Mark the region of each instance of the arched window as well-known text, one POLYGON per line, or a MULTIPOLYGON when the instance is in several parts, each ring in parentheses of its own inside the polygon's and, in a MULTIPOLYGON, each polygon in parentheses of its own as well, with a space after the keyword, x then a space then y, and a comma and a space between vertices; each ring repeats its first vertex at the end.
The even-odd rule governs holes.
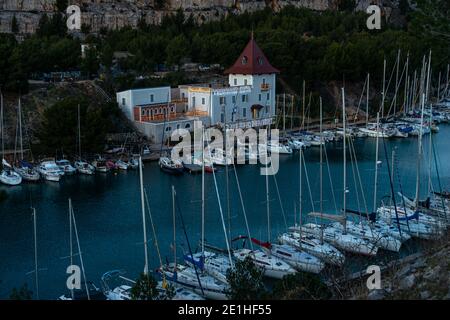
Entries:
POLYGON ((241 61, 243 65, 246 65, 248 61, 248 60, 247 56, 243 56, 242 61, 241 61))
POLYGON ((169 126, 165 128, 166 133, 167 132, 172 130, 173 129, 169 126))
POLYGON ((185 125, 185 129, 189 129, 191 127, 190 123, 186 123, 185 125))

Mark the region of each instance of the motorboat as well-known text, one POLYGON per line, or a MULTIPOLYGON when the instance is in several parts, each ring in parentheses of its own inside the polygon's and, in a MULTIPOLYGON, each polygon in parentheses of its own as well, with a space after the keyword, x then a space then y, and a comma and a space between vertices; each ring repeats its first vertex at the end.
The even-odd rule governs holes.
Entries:
POLYGON ((161 170, 167 173, 174 175, 179 175, 183 174, 184 168, 182 164, 182 163, 173 160, 167 157, 161 157, 159 160, 159 165, 161 170))
POLYGON ((14 166, 14 171, 18 173, 22 178, 23 181, 27 181, 34 182, 39 181, 40 177, 39 172, 36 170, 34 168, 31 164, 23 160, 20 160, 16 166, 14 166))
POLYGON ((37 169, 40 174, 44 179, 48 181, 59 182, 61 178, 64 174, 64 172, 59 168, 54 160, 46 159, 41 162, 37 169))
POLYGON ((56 161, 57 166, 63 171, 65 175, 71 175, 75 174, 77 170, 71 165, 69 161, 65 159, 61 159, 56 161))
POLYGON ((94 166, 93 166, 87 162, 80 160, 79 161, 75 161, 75 167, 78 171, 80 173, 88 175, 92 175, 95 173, 95 169, 94 166))

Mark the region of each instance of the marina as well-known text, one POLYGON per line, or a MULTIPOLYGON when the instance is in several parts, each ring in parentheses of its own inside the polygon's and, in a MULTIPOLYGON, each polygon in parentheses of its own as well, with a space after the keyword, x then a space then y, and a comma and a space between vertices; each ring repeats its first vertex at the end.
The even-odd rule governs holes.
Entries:
MULTIPOLYGON (((126 170, 111 174, 79 175, 64 176, 59 183, 44 181, 37 183, 23 183, 15 187, 0 186, 8 195, 6 201, 0 204, 2 233, 1 255, 8 258, 8 263, 1 264, 3 278, 0 295, 6 298, 12 288, 28 283, 32 288, 33 276, 26 273, 33 268, 33 247, 31 207, 36 208, 39 264, 40 297, 53 300, 65 291, 67 261, 60 258, 66 256, 69 245, 67 213, 67 199, 71 197, 77 219, 80 241, 82 245, 87 279, 98 284, 103 273, 114 268, 126 270, 127 277, 136 277, 142 270, 142 227, 139 192, 139 170, 126 170)), ((143 169, 144 186, 147 191, 159 244, 163 256, 172 259, 172 208, 166 205, 171 202, 171 186, 176 186, 177 196, 191 244, 194 248, 201 236, 201 174, 176 176, 161 171, 157 162, 148 162, 143 169)), ((226 182, 225 167, 219 168, 215 173, 225 216, 226 225, 232 237, 247 234, 233 171, 238 174, 251 235, 259 239, 267 239, 265 177, 259 175, 259 165, 235 166, 229 166, 230 200, 229 216, 227 215, 225 186, 226 182)), ((298 179, 292 179, 292 174, 298 175, 299 152, 280 156, 280 170, 276 176, 270 178, 270 232, 275 236, 287 231, 287 227, 298 223, 298 179), (277 179, 280 196, 278 200, 274 179, 277 179)), ((397 188, 401 183, 403 194, 414 194, 416 177, 416 162, 410 155, 417 152, 417 138, 396 138, 383 141, 389 150, 395 149, 396 156, 397 188)), ((205 239, 216 247, 225 248, 225 242, 222 227, 212 174, 205 174, 205 239)), ((368 197, 373 193, 374 165, 376 138, 354 138, 353 142, 360 172, 366 182, 364 189, 368 197)), ((325 145, 336 198, 336 206, 342 206, 341 197, 336 196, 343 191, 340 183, 342 175, 342 140, 330 142, 325 145)), ((304 223, 315 221, 306 215, 318 207, 320 184, 317 179, 309 180, 313 203, 308 198, 308 186, 304 176, 302 186, 304 194, 302 202, 304 223)), ((449 156, 445 138, 450 132, 450 126, 441 124, 439 133, 433 134, 433 144, 441 160, 449 156)), ((390 194, 386 160, 380 157, 377 203, 390 194)), ((306 172, 311 177, 317 174, 319 167, 319 148, 307 148, 304 152, 306 172)), ((328 179, 324 179, 324 187, 323 212, 335 212, 335 207, 328 179)), ((404 255, 417 247, 417 240, 409 240, 403 243, 400 253, 379 252, 378 256, 404 255)), ((358 209, 355 186, 348 183, 347 208, 358 209)), ((450 181, 448 162, 439 161, 440 182, 446 186, 450 181)), ((183 252, 188 252, 186 241, 179 230, 178 235, 178 262, 182 262, 183 252)), ((155 248, 149 244, 150 269, 156 269, 159 265, 155 248)), ((421 177, 428 177, 426 161, 421 170, 421 177)), ((347 163, 349 180, 352 181, 351 164, 347 163)), ((424 138, 423 149, 428 150, 429 139, 424 138)), ((437 186, 437 176, 433 173, 432 183, 437 186)), ((426 188, 422 188, 421 198, 426 198, 426 188)))

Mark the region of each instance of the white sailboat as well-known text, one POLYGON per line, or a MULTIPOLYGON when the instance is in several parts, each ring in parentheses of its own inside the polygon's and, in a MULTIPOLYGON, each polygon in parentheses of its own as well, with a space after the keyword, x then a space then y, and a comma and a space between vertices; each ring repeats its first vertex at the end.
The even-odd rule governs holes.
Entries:
POLYGON ((81 133, 80 112, 80 107, 78 104, 78 125, 77 123, 78 129, 78 141, 79 155, 79 159, 74 163, 75 167, 79 173, 88 175, 92 175, 95 174, 95 167, 90 164, 82 159, 81 146, 81 133))
POLYGON ((15 172, 11 166, 4 158, 4 140, 3 133, 4 129, 3 124, 3 96, 0 91, 0 121, 1 131, 0 129, 1 134, 2 166, 2 170, 0 173, 0 182, 7 185, 12 186, 18 185, 22 182, 22 178, 19 174, 15 172))
POLYGON ((48 181, 59 182, 64 173, 56 164, 57 163, 53 160, 55 159, 47 158, 48 159, 43 159, 37 168, 38 171, 43 178, 48 181))
MULTIPOLYGON (((318 213, 313 212, 308 215, 312 216, 323 219, 323 218, 340 223, 343 226, 336 227, 333 225, 324 226, 314 223, 309 223, 304 225, 299 228, 301 232, 312 236, 319 237, 325 241, 330 243, 338 248, 352 253, 372 256, 377 254, 378 248, 377 246, 362 237, 351 234, 348 233, 347 228, 346 205, 347 181, 346 166, 346 142, 347 138, 344 135, 343 142, 343 211, 343 215, 337 214, 337 215, 318 213)), ((346 132, 345 98, 344 88, 342 88, 342 102, 343 124, 343 132, 346 132)))
POLYGON ((34 182, 40 179, 39 173, 34 169, 32 165, 24 160, 23 148, 22 125, 21 99, 19 97, 18 110, 18 128, 19 138, 20 154, 20 158, 18 162, 14 166, 14 171, 20 175, 24 181, 30 181, 34 182))

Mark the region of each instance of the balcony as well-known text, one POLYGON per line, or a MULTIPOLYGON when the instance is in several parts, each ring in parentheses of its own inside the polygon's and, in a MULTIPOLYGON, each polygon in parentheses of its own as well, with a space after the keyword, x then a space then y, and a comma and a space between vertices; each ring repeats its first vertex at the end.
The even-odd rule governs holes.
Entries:
POLYGON ((269 84, 265 83, 264 83, 260 85, 261 91, 268 91, 270 89, 269 84))

